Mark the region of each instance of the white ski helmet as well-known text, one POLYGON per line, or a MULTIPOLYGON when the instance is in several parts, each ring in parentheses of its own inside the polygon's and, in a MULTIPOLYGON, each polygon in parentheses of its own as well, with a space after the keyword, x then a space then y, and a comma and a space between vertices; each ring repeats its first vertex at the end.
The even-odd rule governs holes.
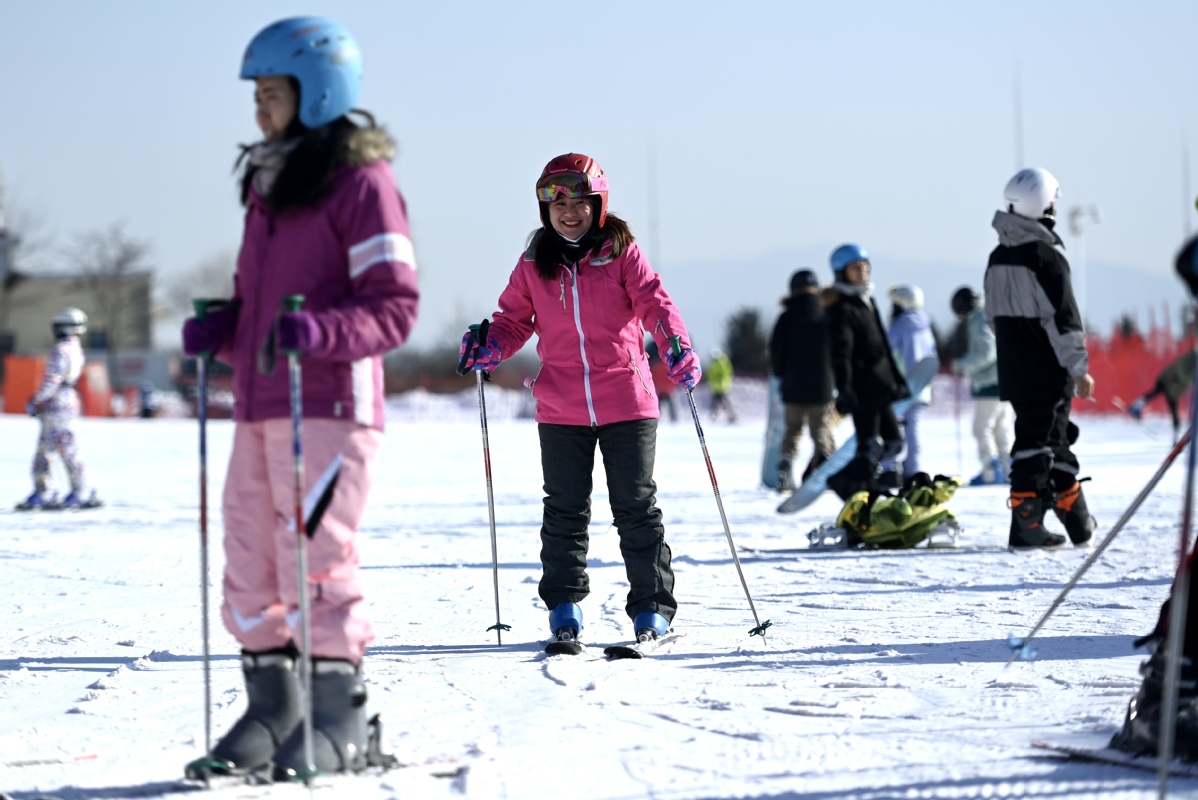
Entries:
POLYGON ((1057 204, 1060 198, 1060 185, 1056 178, 1046 170, 1041 168, 1025 168, 1016 173, 1008 182, 1004 190, 1004 197, 1007 209, 1011 213, 1033 220, 1047 218, 1056 220, 1057 204))
POLYGON ((81 335, 87 331, 88 317, 82 310, 72 307, 67 307, 56 313, 52 319, 52 326, 56 336, 81 335))
POLYGON ((890 300, 897 306, 906 310, 914 310, 921 309, 924 304, 924 296, 922 290, 917 286, 906 284, 894 284, 889 287, 888 294, 890 300))

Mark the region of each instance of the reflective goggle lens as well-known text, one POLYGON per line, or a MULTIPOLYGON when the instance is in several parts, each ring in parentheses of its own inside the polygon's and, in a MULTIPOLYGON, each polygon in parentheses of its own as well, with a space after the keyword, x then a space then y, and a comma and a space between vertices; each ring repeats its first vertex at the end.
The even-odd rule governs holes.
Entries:
POLYGON ((586 196, 594 192, 607 190, 607 177, 598 177, 592 182, 588 176, 582 173, 570 172, 552 174, 541 179, 537 185, 537 197, 540 202, 552 202, 560 197, 577 198, 586 196))

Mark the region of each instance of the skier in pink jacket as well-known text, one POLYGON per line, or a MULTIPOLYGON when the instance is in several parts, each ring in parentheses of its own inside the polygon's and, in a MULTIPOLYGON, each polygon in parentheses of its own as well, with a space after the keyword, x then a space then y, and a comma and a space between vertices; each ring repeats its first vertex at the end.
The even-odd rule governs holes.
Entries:
POLYGON ((235 434, 223 497, 225 562, 223 615, 226 626, 241 645, 249 709, 196 770, 221 773, 272 767, 276 779, 294 778, 304 767, 302 715, 296 671, 298 627, 292 452, 288 377, 283 350, 303 353, 302 427, 307 509, 336 476, 335 488, 308 545, 316 768, 330 773, 367 767, 368 737, 361 667, 364 650, 373 637, 356 574, 359 561, 356 538, 383 429, 382 355, 404 343, 415 321, 419 295, 405 206, 387 161, 395 154, 394 141, 362 111, 357 122, 348 117, 358 98, 362 74, 360 50, 346 29, 328 20, 307 17, 282 20, 259 32, 246 51, 240 77, 254 80, 257 121, 265 140, 246 149, 242 188, 246 224, 230 303, 201 319, 189 319, 183 329, 184 350, 190 355, 212 353, 234 366, 235 434), (296 293, 307 298, 302 312, 280 312, 282 298, 296 293))
POLYGON ((542 225, 531 236, 501 296, 485 342, 475 342, 475 331, 464 335, 460 352, 465 367, 490 372, 505 358, 515 355, 535 332, 542 368, 532 384, 541 448, 545 498, 541 533, 543 574, 538 590, 550 611, 550 628, 557 641, 574 641, 583 627, 580 603, 589 593, 586 561, 595 447, 602 452, 613 516, 630 584, 626 607, 638 639, 654 639, 666 632, 676 611, 671 555, 655 499, 654 462, 659 406, 644 345, 644 331, 649 331, 669 363, 671 381, 693 388, 700 380, 700 364, 680 315, 623 220, 608 211, 608 179, 594 158, 572 152, 552 159, 535 186, 542 225), (672 350, 675 337, 681 352, 672 350))

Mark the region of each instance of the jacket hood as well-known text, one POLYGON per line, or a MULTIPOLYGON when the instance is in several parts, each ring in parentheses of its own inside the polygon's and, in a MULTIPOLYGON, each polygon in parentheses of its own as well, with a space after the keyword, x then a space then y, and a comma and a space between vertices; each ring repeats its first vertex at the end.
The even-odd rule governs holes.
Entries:
POLYGON ((999 235, 1000 244, 1004 246, 1013 247, 1038 241, 1043 241, 1055 246, 1064 247, 1063 242, 1057 234, 1039 222, 1000 210, 995 213, 992 225, 999 235))
POLYGON ((345 163, 352 167, 362 167, 381 159, 389 161, 395 156, 397 149, 395 141, 384 128, 359 128, 348 137, 345 146, 345 163))

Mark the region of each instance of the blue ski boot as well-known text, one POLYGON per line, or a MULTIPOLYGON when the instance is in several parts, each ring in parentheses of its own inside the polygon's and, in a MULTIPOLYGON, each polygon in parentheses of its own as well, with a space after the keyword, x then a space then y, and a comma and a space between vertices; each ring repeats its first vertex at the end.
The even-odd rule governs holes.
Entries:
POLYGON ((546 646, 545 651, 551 655, 580 655, 583 651, 583 647, 577 640, 582 627, 583 619, 580 606, 575 603, 568 602, 559 604, 550 611, 550 627, 555 639, 546 646))
POLYGON ((58 503, 56 494, 48 494, 41 490, 35 490, 29 497, 15 506, 16 510, 24 511, 47 510, 55 510, 61 507, 58 503))
POLYGON ((638 642, 654 641, 664 635, 669 630, 669 621, 663 616, 655 612, 639 612, 634 619, 634 628, 638 642))
POLYGON ((60 506, 63 509, 86 509, 99 507, 102 503, 97 497, 94 491, 86 498, 83 496, 82 491, 77 492, 73 489, 63 500, 60 506))

